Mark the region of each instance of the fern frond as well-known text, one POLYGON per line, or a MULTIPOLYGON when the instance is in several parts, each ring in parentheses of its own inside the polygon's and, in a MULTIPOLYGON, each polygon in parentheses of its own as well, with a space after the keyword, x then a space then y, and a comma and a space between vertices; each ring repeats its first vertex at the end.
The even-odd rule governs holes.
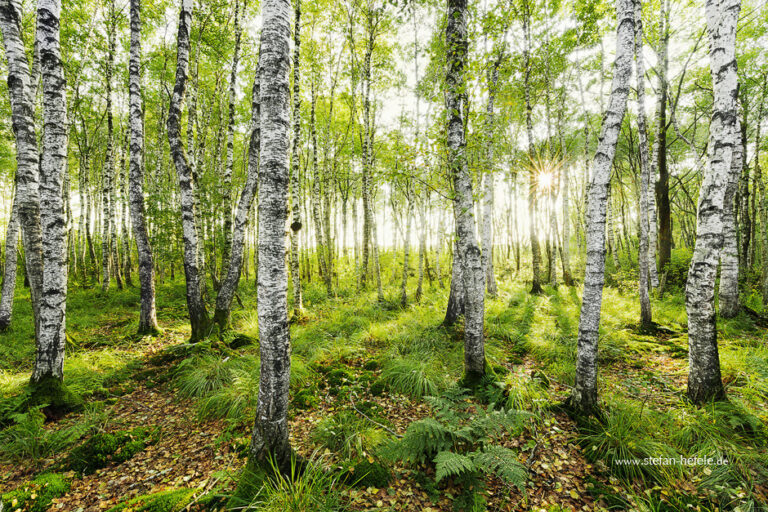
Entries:
POLYGON ((473 459, 478 470, 496 475, 507 483, 516 486, 523 492, 527 476, 527 472, 525 468, 518 460, 515 452, 502 446, 492 445, 487 447, 482 451, 474 452, 473 459))
POLYGON ((426 418, 410 424, 404 436, 397 445, 393 454, 395 459, 407 462, 422 462, 438 453, 451 447, 453 437, 451 431, 438 421, 432 418, 426 418))
POLYGON ((476 467, 472 459, 468 456, 448 451, 442 451, 436 455, 434 462, 436 466, 436 482, 440 482, 443 478, 457 476, 476 471, 476 467))

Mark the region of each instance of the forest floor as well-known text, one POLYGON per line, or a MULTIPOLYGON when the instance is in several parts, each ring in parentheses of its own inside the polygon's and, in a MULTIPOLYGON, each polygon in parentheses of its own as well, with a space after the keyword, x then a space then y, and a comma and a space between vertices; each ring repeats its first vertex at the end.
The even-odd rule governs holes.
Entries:
MULTIPOLYGON (((560 406, 572 385, 580 300, 578 288, 547 287, 542 295, 530 296, 527 285, 510 271, 499 275, 500 295, 486 302, 487 357, 494 376, 485 393, 467 394, 455 388, 462 371, 462 326, 441 326, 448 290, 427 283, 421 300, 402 309, 395 279, 385 291, 393 299, 378 303, 374 292, 358 293, 350 284, 331 299, 313 282, 305 290, 305 315, 292 323, 291 440, 295 449, 334 476, 285 489, 272 489, 261 510, 382 510, 386 511, 519 510, 753 510, 768 504, 768 334, 745 316, 719 322, 721 362, 730 403, 696 410, 684 401, 688 348, 683 294, 672 286, 663 298, 654 298, 654 319, 664 328, 652 335, 638 333, 638 304, 633 281, 610 280, 605 292, 600 344, 600 393, 605 412, 603 421, 574 422, 560 406), (474 455, 493 446, 513 451, 523 478, 509 465, 488 476, 474 455), (436 418, 448 447, 430 449, 413 441, 427 418, 436 418), (440 476, 433 459, 437 450, 448 450, 477 465, 440 476), (674 458, 713 457, 708 463, 622 463, 656 457, 674 458), (517 415, 507 424, 489 427, 499 410, 517 415)), ((0 416, 0 495, 7 510, 171 512, 182 509, 224 509, 223 497, 232 494, 245 461, 258 390, 258 343, 232 348, 218 340, 188 346, 183 283, 158 285, 158 319, 164 332, 156 337, 135 337, 138 290, 108 291, 72 289, 68 307, 68 340, 64 382, 85 399, 85 408, 58 421, 44 422, 42 413, 11 414, 29 376, 33 352, 29 305, 19 291, 12 332, 0 335, 0 416)), ((236 332, 256 337, 257 324, 252 283, 241 284, 242 307, 233 314, 236 332)))

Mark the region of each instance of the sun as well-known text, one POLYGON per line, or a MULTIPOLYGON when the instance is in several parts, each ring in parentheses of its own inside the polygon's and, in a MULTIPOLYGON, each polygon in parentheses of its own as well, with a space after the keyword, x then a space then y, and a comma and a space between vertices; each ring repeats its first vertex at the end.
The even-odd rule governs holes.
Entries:
POLYGON ((550 170, 538 172, 537 178, 538 186, 539 190, 547 191, 553 189, 555 179, 554 172, 550 170))

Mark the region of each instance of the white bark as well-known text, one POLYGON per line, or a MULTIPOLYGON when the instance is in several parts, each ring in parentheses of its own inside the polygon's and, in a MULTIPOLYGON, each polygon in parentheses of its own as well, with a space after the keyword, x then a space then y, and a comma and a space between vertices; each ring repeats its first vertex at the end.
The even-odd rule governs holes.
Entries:
POLYGON ((66 222, 63 201, 63 185, 67 162, 68 132, 66 97, 66 82, 61 58, 60 41, 60 30, 61 0, 39 0, 37 10, 37 41, 40 53, 43 95, 43 120, 45 128, 42 143, 42 152, 40 164, 40 202, 43 257, 43 284, 40 305, 40 329, 37 341, 36 359, 31 379, 33 383, 50 378, 63 380, 67 282, 66 222))
POLYGON ((741 173, 743 160, 742 156, 743 150, 740 122, 737 115, 729 178, 726 187, 724 199, 722 220, 723 228, 723 246, 720 258, 720 276, 718 293, 720 317, 733 318, 738 314, 740 306, 739 299, 739 258, 735 201, 741 173))
POLYGON ((2 289, 0 292, 0 333, 9 328, 11 324, 15 287, 17 275, 17 252, 19 229, 18 204, 18 195, 14 193, 12 207, 6 232, 5 245, 5 258, 3 276, 2 289))
POLYGON ((155 280, 153 254, 148 235, 145 215, 144 194, 144 128, 143 119, 141 65, 141 0, 130 0, 130 22, 131 38, 129 72, 130 145, 130 160, 129 193, 130 211, 135 242, 137 247, 141 303, 138 334, 151 334, 159 331, 156 316, 155 293, 155 280))
POLYGON ((290 367, 290 333, 288 325, 287 296, 286 247, 287 196, 289 177, 289 85, 291 18, 291 4, 289 0, 265 0, 262 5, 263 21, 259 70, 261 86, 261 146, 259 182, 259 227, 258 313, 261 366, 259 391, 256 417, 251 444, 251 461, 268 467, 270 457, 284 473, 290 466, 290 448, 287 419, 290 367))
POLYGON ((246 181, 238 203, 235 218, 230 262, 227 273, 222 281, 217 297, 214 319, 222 331, 228 328, 232 302, 239 283, 245 254, 245 239, 248 227, 248 219, 251 215, 253 201, 257 191, 259 175, 259 157, 261 136, 260 115, 260 77, 257 71, 254 81, 252 92, 252 113, 251 132, 248 151, 248 169, 246 181))
POLYGON ((27 276, 29 281, 36 335, 39 335, 39 310, 43 271, 42 248, 42 237, 40 219, 40 191, 39 158, 36 129, 34 117, 34 101, 36 86, 32 76, 21 36, 21 14, 13 0, 0 0, 0 24, 8 65, 8 88, 10 97, 12 120, 11 124, 15 135, 17 168, 16 175, 16 189, 19 221, 22 231, 22 240, 26 261, 27 276))
POLYGON ((649 230, 648 217, 649 213, 650 177, 649 147, 645 107, 645 67, 643 53, 642 0, 635 0, 635 53, 636 69, 639 145, 641 172, 640 181, 639 230, 638 264, 639 268, 639 293, 641 312, 640 328, 649 328, 652 323, 652 312, 649 291, 649 263, 651 255, 649 253, 649 230))
POLYGON ((608 107, 604 115, 598 145, 592 166, 592 179, 589 189, 586 217, 587 231, 586 236, 587 258, 579 328, 575 382, 570 399, 570 405, 577 411, 583 413, 593 412, 597 407, 597 351, 605 267, 605 237, 606 211, 610 182, 611 170, 622 122, 626 109, 633 52, 634 30, 634 0, 617 0, 617 41, 612 84, 608 107))
POLYGON ((241 26, 239 14, 240 2, 236 0, 234 18, 235 43, 229 85, 228 103, 227 134, 225 165, 223 176, 223 189, 222 200, 224 221, 223 232, 224 237, 222 251, 222 272, 225 277, 228 272, 233 242, 231 205, 232 201, 232 179, 234 160, 234 130, 235 118, 236 86, 241 37, 241 26))
POLYGON ((487 169, 483 176, 483 202, 482 225, 482 262, 485 276, 487 293, 494 298, 497 294, 497 287, 495 276, 493 259, 494 251, 493 217, 494 203, 494 173, 495 169, 494 160, 494 107, 498 78, 498 69, 501 63, 501 54, 494 62, 492 69, 488 73, 488 102, 486 108, 486 148, 487 169))
POLYGON ((465 72, 468 45, 467 38, 467 0, 448 0, 447 7, 446 44, 448 51, 448 68, 446 76, 445 104, 448 115, 447 130, 448 165, 454 185, 454 204, 458 250, 463 264, 463 284, 465 299, 465 334, 464 347, 465 379, 467 383, 475 383, 485 374, 484 327, 484 301, 485 283, 480 251, 475 234, 474 204, 472 182, 467 165, 465 129, 462 114, 467 108, 465 92, 466 83, 465 72))
POLYGON ((726 191, 730 177, 734 147, 737 143, 736 131, 737 127, 736 99, 737 89, 737 64, 735 56, 736 28, 740 10, 740 0, 707 0, 705 10, 710 47, 710 65, 713 83, 714 98, 708 148, 709 164, 705 170, 700 190, 697 219, 696 241, 686 286, 686 307, 688 315, 689 357, 688 398, 698 404, 725 397, 720 371, 714 303, 715 280, 720 253, 723 245, 723 214, 726 191))
POLYGON ((208 315, 202 295, 203 269, 199 267, 199 246, 198 231, 195 212, 195 187, 192 178, 192 169, 181 138, 181 111, 186 89, 190 48, 190 30, 193 0, 182 0, 178 26, 176 79, 169 107, 167 122, 167 129, 171 153, 176 168, 179 184, 184 245, 184 265, 186 284, 186 296, 191 328, 191 340, 196 341, 206 336, 209 322, 208 315))
POLYGON ((291 277, 293 290, 294 308, 294 315, 297 316, 301 314, 303 308, 302 299, 302 289, 299 260, 299 232, 302 228, 302 222, 300 202, 299 170, 299 149, 301 141, 301 118, 300 33, 301 11, 301 0, 296 0, 294 12, 294 44, 293 67, 293 134, 291 152, 291 167, 290 184, 291 214, 292 218, 290 239, 291 247, 291 277))

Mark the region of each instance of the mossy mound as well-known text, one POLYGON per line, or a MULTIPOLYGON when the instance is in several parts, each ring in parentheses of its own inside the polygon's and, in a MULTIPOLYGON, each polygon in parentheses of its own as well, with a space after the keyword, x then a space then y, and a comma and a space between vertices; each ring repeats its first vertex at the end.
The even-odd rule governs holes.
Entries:
POLYGON ((69 491, 70 487, 70 480, 61 474, 53 473, 46 473, 38 476, 33 480, 21 486, 15 490, 4 494, 0 497, 1 509, 5 508, 11 511, 20 510, 26 512, 45 512, 52 504, 52 500, 63 495, 69 491))
POLYGON ((68 412, 76 411, 82 409, 84 402, 83 398, 79 395, 73 392, 64 384, 63 380, 50 376, 46 376, 37 381, 30 383, 27 390, 27 396, 26 407, 44 406, 42 410, 47 419, 55 420, 60 418, 68 412))
POLYGON ((185 508, 193 499, 200 489, 181 488, 162 491, 140 496, 119 504, 111 508, 106 512, 121 512, 129 510, 133 512, 178 512, 185 508))
POLYGON ((327 373, 327 382, 330 387, 338 387, 352 382, 355 380, 353 375, 347 370, 342 368, 336 368, 327 373))
POLYGON ((65 468, 84 474, 89 474, 112 463, 118 464, 128 460, 147 446, 156 441, 158 430, 140 427, 129 431, 120 431, 96 434, 74 449, 64 461, 65 468))
POLYGON ((313 387, 306 387, 296 392, 292 399, 292 405, 297 409, 302 410, 313 409, 318 405, 319 401, 317 394, 317 389, 313 387))

